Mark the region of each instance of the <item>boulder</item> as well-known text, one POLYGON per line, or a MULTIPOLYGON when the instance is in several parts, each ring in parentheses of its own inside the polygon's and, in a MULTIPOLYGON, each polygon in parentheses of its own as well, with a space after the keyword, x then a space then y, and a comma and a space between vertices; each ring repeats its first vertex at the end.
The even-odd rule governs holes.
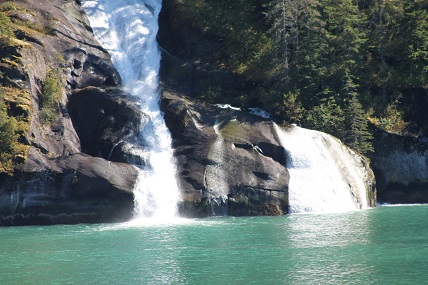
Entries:
POLYGON ((133 189, 139 171, 135 167, 122 163, 116 163, 82 154, 76 154, 60 158, 48 159, 32 147, 30 159, 24 171, 16 173, 14 177, 3 176, 0 188, 0 226, 23 225, 92 223, 111 222, 122 222, 130 219, 133 214, 133 189))
POLYGON ((269 215, 286 213, 288 206, 287 191, 289 176, 285 164, 285 150, 280 145, 274 134, 272 122, 256 116, 243 112, 190 100, 169 90, 164 90, 162 100, 162 108, 165 113, 165 121, 172 133, 174 153, 177 162, 179 186, 183 198, 179 206, 181 216, 235 215, 269 215))

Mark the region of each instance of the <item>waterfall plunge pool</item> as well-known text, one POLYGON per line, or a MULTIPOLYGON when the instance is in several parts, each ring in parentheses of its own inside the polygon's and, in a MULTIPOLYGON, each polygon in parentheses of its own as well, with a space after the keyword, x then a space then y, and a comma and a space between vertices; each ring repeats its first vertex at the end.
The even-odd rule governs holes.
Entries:
POLYGON ((324 214, 295 214, 277 217, 217 218, 189 220, 178 219, 169 224, 147 223, 105 224, 86 225, 0 228, 0 238, 2 242, 0 280, 2 284, 14 285, 31 284, 177 284, 421 284, 426 282, 426 265, 428 261, 428 229, 426 225, 428 206, 380 207, 356 212, 324 214))

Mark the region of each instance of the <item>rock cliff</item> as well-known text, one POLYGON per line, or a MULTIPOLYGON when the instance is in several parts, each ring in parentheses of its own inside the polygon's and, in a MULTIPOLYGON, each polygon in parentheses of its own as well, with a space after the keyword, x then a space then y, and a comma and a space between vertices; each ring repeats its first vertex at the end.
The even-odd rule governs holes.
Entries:
MULTIPOLYGON (((232 215, 269 214, 287 213, 288 209, 288 185, 289 175, 285 166, 286 159, 284 150, 273 129, 273 123, 267 120, 228 108, 224 109, 203 102, 235 103, 244 109, 252 103, 250 98, 257 90, 258 84, 253 77, 240 75, 225 65, 219 64, 218 57, 226 56, 226 47, 222 45, 223 39, 219 38, 215 31, 205 30, 200 22, 194 23, 189 12, 189 5, 173 0, 166 0, 160 15, 160 27, 158 39, 163 52, 160 75, 164 89, 163 104, 167 124, 171 131, 178 164, 180 186, 183 190, 183 203, 180 209, 184 214, 201 216, 226 212, 232 215)), ((367 163, 361 169, 366 177, 368 205, 374 206, 376 199, 374 176, 367 163)), ((357 154, 355 161, 360 161, 357 154)))
MULTIPOLYGON (((204 9, 192 14, 195 8, 192 3, 174 0, 164 0, 163 9, 160 18, 159 42, 164 52, 161 69, 161 78, 164 86, 194 98, 201 98, 214 101, 223 100, 228 103, 245 106, 252 103, 258 104, 257 98, 252 98, 252 94, 264 95, 256 92, 260 83, 253 76, 243 73, 236 72, 230 64, 230 57, 242 54, 246 47, 242 44, 231 51, 229 39, 221 36, 232 33, 224 33, 212 27, 219 27, 216 18, 219 14, 203 15, 216 5, 203 2, 204 9)), ((370 158, 376 177, 379 197, 380 202, 397 203, 426 203, 428 199, 428 192, 427 150, 426 135, 391 134, 376 129, 373 144, 375 152, 370 158)), ((403 106, 411 110, 406 119, 418 126, 416 130, 426 129, 426 91, 416 89, 403 92, 403 106)), ((253 19, 251 24, 260 24, 257 19, 253 19)), ((248 29, 254 31, 252 25, 246 25, 248 29)), ((232 22, 241 17, 237 16, 232 22)), ((259 62, 257 66, 263 66, 259 62)))
POLYGON ((137 175, 135 167, 124 163, 127 154, 120 151, 120 145, 138 129, 140 114, 132 99, 122 100, 124 93, 118 89, 120 77, 111 62, 108 53, 95 41, 85 14, 78 1, 55 0, 51 1, 17 1, 1 3, 2 10, 11 20, 14 36, 9 45, 2 48, 0 71, 7 76, 2 76, 3 95, 9 106, 9 113, 17 117, 25 115, 26 133, 22 134, 20 140, 26 150, 21 161, 16 161, 13 173, 0 173, 0 225, 44 224, 89 222, 123 221, 132 217, 133 205, 133 188, 137 175), (55 72, 59 87, 54 94, 56 100, 53 119, 46 121, 43 116, 43 96, 46 92, 49 75, 55 72), (20 89, 28 97, 25 106, 10 95, 20 89))
POLYGON ((165 113, 165 121, 171 131, 177 164, 180 189, 182 193, 182 202, 179 207, 181 214, 185 216, 234 215, 276 215, 287 213, 288 205, 287 191, 289 176, 285 164, 285 150, 280 145, 273 129, 273 122, 247 113, 238 111, 222 105, 210 105, 187 98, 171 91, 163 91, 162 106, 165 113))
POLYGON ((377 179, 378 197, 380 203, 390 203, 394 204, 401 203, 428 203, 428 139, 424 137, 418 137, 410 135, 402 135, 377 131, 375 138, 375 156, 373 159, 373 169, 377 179))
MULTIPOLYGON (((109 55, 95 40, 86 17, 78 1, 64 0, 45 1, 15 1, 9 6, 2 6, 8 17, 12 19, 14 36, 13 44, 2 48, 0 71, 0 82, 6 95, 10 115, 25 117, 26 131, 21 134, 20 141, 25 150, 15 163, 13 173, 0 173, 0 225, 11 225, 125 221, 133 216, 133 190, 137 177, 137 169, 129 163, 144 164, 131 150, 147 117, 138 107, 138 100, 120 89, 121 79, 111 62, 109 55), (53 72, 59 84, 56 115, 46 122, 43 112, 47 82, 53 72), (26 94, 24 105, 12 95, 17 89, 26 94)), ((166 123, 172 135, 181 192, 180 215, 188 217, 203 217, 213 215, 278 215, 287 213, 289 174, 285 166, 287 158, 276 134, 272 121, 223 105, 208 104, 206 100, 215 101, 221 91, 233 94, 234 101, 256 88, 253 82, 225 69, 214 69, 204 61, 210 54, 209 48, 221 48, 216 39, 206 37, 178 16, 172 16, 177 10, 167 1, 160 20, 159 42, 164 50, 160 75, 164 90, 161 103, 166 123)))

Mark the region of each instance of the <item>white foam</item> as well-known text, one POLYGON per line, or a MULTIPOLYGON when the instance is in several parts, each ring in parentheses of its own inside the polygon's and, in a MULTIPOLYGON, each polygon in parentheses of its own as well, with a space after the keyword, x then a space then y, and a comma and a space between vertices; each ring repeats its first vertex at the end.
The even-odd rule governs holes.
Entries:
POLYGON ((171 144, 171 138, 159 108, 159 92, 158 75, 160 64, 160 52, 157 45, 156 36, 158 29, 158 15, 161 8, 162 0, 116 0, 112 1, 104 0, 91 1, 84 1, 83 6, 88 16, 95 35, 100 44, 110 53, 113 63, 120 74, 124 86, 128 92, 142 99, 141 109, 150 117, 149 122, 145 124, 141 132, 141 140, 145 150, 134 150, 133 153, 140 153, 147 166, 141 170, 135 191, 135 212, 137 217, 171 218, 175 216, 179 194, 175 175, 176 171, 171 144))
POLYGON ((364 184, 363 175, 359 175, 359 170, 355 165, 351 165, 349 161, 353 159, 346 151, 346 147, 341 145, 337 140, 327 134, 294 126, 285 131, 275 125, 277 133, 282 145, 285 149, 287 154, 287 168, 290 174, 289 189, 289 209, 291 213, 312 212, 342 212, 355 210, 367 207, 366 191, 364 184))

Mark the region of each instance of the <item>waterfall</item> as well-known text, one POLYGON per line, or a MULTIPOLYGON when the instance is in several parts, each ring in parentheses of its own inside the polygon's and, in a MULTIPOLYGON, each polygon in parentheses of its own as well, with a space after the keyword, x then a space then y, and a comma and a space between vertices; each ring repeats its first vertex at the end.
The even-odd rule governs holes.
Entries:
POLYGON ((178 198, 178 189, 175 174, 176 173, 171 144, 171 138, 159 108, 159 94, 158 73, 160 65, 160 52, 157 45, 156 36, 158 29, 158 15, 160 11, 162 0, 86 0, 82 5, 86 12, 97 40, 110 54, 114 65, 120 74, 125 89, 131 94, 137 96, 142 99, 141 108, 150 118, 149 122, 143 125, 140 139, 145 150, 133 150, 138 152, 147 166, 142 167, 134 192, 135 200, 135 216, 140 217, 171 218, 175 216, 178 198))
POLYGON ((290 126, 288 130, 283 130, 275 125, 276 132, 281 143, 285 149, 287 154, 287 168, 290 174, 289 189, 289 210, 291 213, 310 212, 343 212, 367 207, 367 203, 366 188, 364 182, 364 172, 357 155, 351 151, 338 140, 327 134, 302 128, 295 126, 290 126))
POLYGON ((220 132, 219 127, 220 122, 216 121, 213 128, 217 137, 215 142, 211 145, 209 159, 212 160, 210 164, 206 166, 205 174, 204 180, 209 193, 208 193, 210 201, 211 213, 214 216, 227 216, 227 194, 229 193, 229 189, 227 183, 225 183, 227 180, 227 176, 225 172, 225 163, 227 163, 223 157, 224 145, 224 140, 220 132))

